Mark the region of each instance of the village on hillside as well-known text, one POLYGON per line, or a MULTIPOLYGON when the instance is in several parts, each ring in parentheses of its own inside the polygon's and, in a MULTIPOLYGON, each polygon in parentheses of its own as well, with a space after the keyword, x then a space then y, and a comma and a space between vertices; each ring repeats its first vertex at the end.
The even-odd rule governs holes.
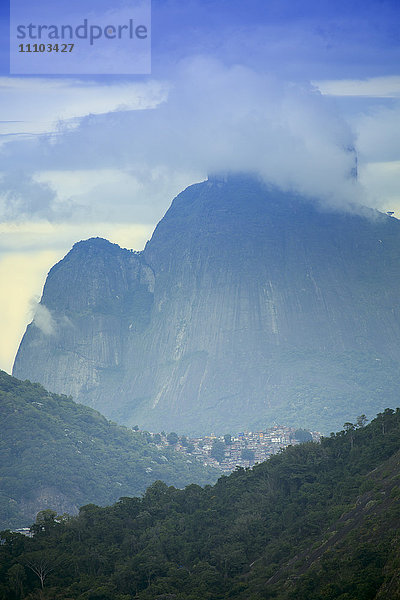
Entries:
POLYGON ((204 465, 212 466, 219 469, 225 473, 230 473, 237 467, 250 467, 267 459, 289 445, 294 445, 308 441, 319 441, 322 433, 278 425, 276 425, 263 431, 253 432, 241 432, 233 435, 227 434, 223 436, 210 435, 192 438, 185 436, 178 436, 175 432, 150 434, 154 443, 161 447, 168 445, 178 451, 200 460, 204 465))

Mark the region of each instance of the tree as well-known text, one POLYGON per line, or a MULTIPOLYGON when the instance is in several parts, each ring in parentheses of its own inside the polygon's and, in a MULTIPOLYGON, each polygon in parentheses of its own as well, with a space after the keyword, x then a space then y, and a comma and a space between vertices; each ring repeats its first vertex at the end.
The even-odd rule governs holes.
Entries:
POLYGON ((44 533, 49 533, 56 525, 56 520, 57 514, 54 510, 50 509, 45 509, 38 512, 36 518, 35 522, 30 529, 35 533, 43 532, 44 533))
POLYGON ((241 458, 250 462, 254 462, 255 458, 255 453, 253 450, 246 448, 242 450, 241 454, 241 458))
POLYGON ((296 440, 302 443, 312 441, 312 436, 310 432, 304 429, 299 429, 295 431, 294 436, 296 440))
POLYGON ((44 583, 49 573, 53 571, 55 566, 54 562, 44 557, 39 556, 34 558, 26 560, 26 566, 32 571, 36 574, 40 581, 42 590, 44 587, 44 583))
POLYGON ((174 432, 172 432, 167 435, 167 440, 169 445, 176 445, 179 439, 178 435, 174 432))
POLYGON ((180 440, 181 444, 183 447, 187 447, 189 443, 186 436, 182 436, 180 440))
POLYGON ((142 437, 149 443, 153 441, 153 439, 151 433, 147 431, 142 431, 142 437))
POLYGON ((25 570, 23 566, 19 564, 14 564, 8 571, 7 576, 8 574, 8 579, 10 586, 13 590, 16 597, 19 598, 23 596, 23 584, 26 579, 26 575, 25 570))
POLYGON ((350 436, 350 441, 351 449, 353 448, 354 444, 354 431, 356 427, 356 425, 350 422, 346 422, 343 426, 346 432, 346 434, 350 436))
POLYGON ((382 433, 384 436, 387 432, 387 428, 390 420, 391 415, 395 414, 393 409, 386 408, 383 413, 378 413, 378 415, 377 416, 381 423, 382 433))
POLYGON ((229 446, 232 442, 232 436, 229 434, 225 434, 224 437, 225 445, 229 446))
POLYGON ((356 424, 357 428, 363 428, 366 424, 368 420, 365 414, 364 414, 357 416, 356 424))
POLYGON ((214 440, 210 454, 211 457, 215 459, 219 463, 220 463, 224 460, 225 454, 225 444, 222 442, 218 440, 214 440))
POLYGON ((350 431, 354 431, 356 425, 350 422, 345 422, 343 426, 347 434, 350 431))

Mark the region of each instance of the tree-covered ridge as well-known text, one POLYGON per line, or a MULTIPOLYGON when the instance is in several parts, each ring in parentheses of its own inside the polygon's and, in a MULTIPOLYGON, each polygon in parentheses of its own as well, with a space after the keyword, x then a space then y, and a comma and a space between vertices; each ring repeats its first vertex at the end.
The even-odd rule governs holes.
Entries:
POLYGON ((0 371, 0 421, 2 425, 2 433, 0 441, 0 526, 12 528, 30 524, 39 509, 51 508, 61 512, 76 513, 80 505, 92 502, 103 505, 115 502, 120 496, 139 495, 155 480, 160 479, 182 488, 193 481, 202 484, 214 482, 219 474, 213 469, 204 467, 194 459, 189 460, 168 448, 160 449, 148 440, 145 434, 135 432, 111 422, 93 409, 77 404, 67 397, 49 393, 40 385, 20 381, 0 371))
POLYGON ((400 514, 400 410, 387 409, 368 425, 347 423, 344 430, 316 444, 312 442, 289 448, 252 469, 241 469, 203 489, 195 484, 179 490, 157 481, 149 487, 143 498, 124 498, 109 508, 88 505, 81 508, 79 517, 57 521, 52 513, 41 513, 34 527, 36 533, 32 539, 7 532, 2 533, 3 543, 0 547, 0 599, 5 600, 42 598, 56 600, 215 600, 233 598, 240 600, 335 600, 367 600, 400 597, 400 583, 398 579, 400 514))

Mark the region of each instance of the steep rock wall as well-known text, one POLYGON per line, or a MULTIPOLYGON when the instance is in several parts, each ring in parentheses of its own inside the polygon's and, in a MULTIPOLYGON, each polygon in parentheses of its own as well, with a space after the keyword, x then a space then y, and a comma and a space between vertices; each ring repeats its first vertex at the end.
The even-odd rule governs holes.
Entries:
POLYGON ((393 402, 400 379, 397 374, 400 357, 400 224, 397 220, 366 209, 365 215, 324 212, 300 197, 278 191, 249 177, 214 178, 188 188, 175 199, 142 253, 133 254, 99 239, 80 243, 49 274, 41 301, 57 324, 58 335, 44 335, 33 323, 28 328, 16 359, 14 375, 38 380, 52 390, 71 394, 121 422, 141 425, 152 430, 165 429, 190 432, 225 431, 265 426, 275 421, 330 430, 367 409, 373 414, 393 402))

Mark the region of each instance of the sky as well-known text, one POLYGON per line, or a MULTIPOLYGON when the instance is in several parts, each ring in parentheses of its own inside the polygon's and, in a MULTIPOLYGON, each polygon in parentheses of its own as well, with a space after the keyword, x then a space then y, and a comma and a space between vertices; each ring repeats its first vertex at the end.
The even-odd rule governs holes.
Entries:
MULTIPOLYGON (((252 171, 278 186, 316 198, 329 209, 349 210, 361 203, 400 215, 400 6, 397 0, 334 1, 314 0, 152 0, 150 75, 9 75, 8 7, 0 8, 0 154, 0 368, 11 372, 14 356, 26 326, 34 314, 48 270, 67 253, 76 241, 99 235, 128 248, 141 250, 176 194, 189 185, 206 178, 211 171, 252 171), (358 181, 350 176, 357 155, 358 181)), ((97 10, 107 12, 116 0, 93 0, 97 10)), ((78 10, 82 2, 74 1, 70 8, 78 10)), ((128 11, 129 0, 120 0, 128 11)))

